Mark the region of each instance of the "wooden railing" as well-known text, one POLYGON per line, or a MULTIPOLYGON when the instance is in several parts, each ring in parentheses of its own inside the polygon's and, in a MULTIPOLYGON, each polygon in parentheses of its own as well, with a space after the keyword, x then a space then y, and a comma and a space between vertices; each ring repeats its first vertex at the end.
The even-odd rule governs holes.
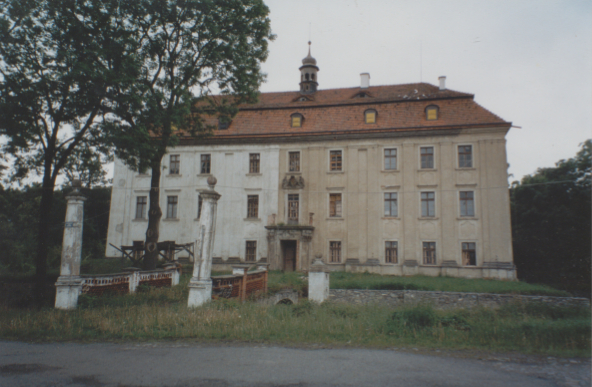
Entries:
POLYGON ((259 269, 248 273, 248 267, 234 268, 234 274, 230 275, 212 276, 212 299, 223 298, 237 298, 244 302, 248 297, 259 293, 263 294, 267 293, 268 273, 267 269, 259 269))
POLYGON ((82 281, 81 294, 100 295, 107 293, 134 293, 139 285, 146 285, 156 287, 174 286, 178 284, 181 272, 181 265, 177 264, 169 264, 163 269, 148 271, 141 271, 136 268, 130 268, 126 272, 113 274, 101 275, 81 275, 82 281))

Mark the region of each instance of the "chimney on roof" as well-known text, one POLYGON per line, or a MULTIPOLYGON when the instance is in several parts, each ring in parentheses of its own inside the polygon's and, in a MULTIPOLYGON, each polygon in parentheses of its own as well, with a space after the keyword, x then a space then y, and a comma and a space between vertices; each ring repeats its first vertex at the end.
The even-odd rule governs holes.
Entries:
POLYGON ((446 76, 441 76, 437 79, 439 79, 439 90, 446 90, 446 84, 445 86, 446 76))
POLYGON ((362 73, 360 74, 361 80, 361 86, 359 86, 363 89, 369 88, 370 73, 362 73))

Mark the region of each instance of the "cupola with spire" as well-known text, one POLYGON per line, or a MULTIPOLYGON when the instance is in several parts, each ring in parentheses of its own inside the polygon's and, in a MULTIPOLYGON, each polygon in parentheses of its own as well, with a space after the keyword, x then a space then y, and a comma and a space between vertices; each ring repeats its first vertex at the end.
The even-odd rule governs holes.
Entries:
POLYGON ((317 79, 317 73, 319 69, 316 65, 316 59, 311 56, 311 52, 310 48, 311 42, 308 42, 309 47, 308 56, 302 60, 302 65, 299 69, 301 73, 300 90, 301 94, 311 94, 316 92, 318 86, 317 79))

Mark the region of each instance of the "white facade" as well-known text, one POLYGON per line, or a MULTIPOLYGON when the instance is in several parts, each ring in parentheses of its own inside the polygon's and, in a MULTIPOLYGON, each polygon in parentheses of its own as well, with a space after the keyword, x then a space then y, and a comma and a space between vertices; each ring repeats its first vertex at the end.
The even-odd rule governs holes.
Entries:
MULTIPOLYGON (((219 145, 215 146, 180 146, 171 149, 162 162, 160 205, 163 213, 160 226, 160 241, 172 240, 179 244, 196 242, 198 225, 198 202, 199 192, 207 188, 207 178, 212 175, 217 179, 216 191, 222 195, 218 203, 215 241, 213 256, 225 259, 236 257, 244 262, 246 254, 246 241, 256 241, 256 260, 267 256, 266 224, 269 216, 277 212, 278 202, 277 188, 279 184, 279 145, 219 145), (248 196, 257 196, 257 217, 247 217, 248 196), (250 173, 250 155, 259 155, 259 173, 250 173), (210 155, 210 173, 201 173, 201 155, 210 155), (171 166, 171 156, 178 156, 178 174, 171 166), (169 207, 169 197, 176 198, 176 215, 169 207)), ((147 227, 148 196, 151 178, 149 174, 142 175, 128 168, 118 159, 115 164, 106 254, 107 257, 120 257, 121 253, 108 244, 130 246, 134 241, 144 241, 147 227), (141 208, 142 197, 146 198, 145 209, 141 208)))

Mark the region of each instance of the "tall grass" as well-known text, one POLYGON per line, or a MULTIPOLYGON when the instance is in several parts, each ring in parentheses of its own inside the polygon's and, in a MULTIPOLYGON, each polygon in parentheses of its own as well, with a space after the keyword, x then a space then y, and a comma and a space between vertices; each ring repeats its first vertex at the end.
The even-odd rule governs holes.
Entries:
POLYGON ((316 304, 304 301, 296 305, 266 306, 250 302, 242 304, 234 300, 213 301, 200 308, 187 309, 187 282, 190 276, 184 275, 180 287, 151 289, 131 295, 99 297, 81 296, 78 310, 62 311, 49 308, 34 310, 0 307, 0 339, 35 341, 114 341, 170 340, 232 341, 283 344, 313 344, 380 348, 412 346, 416 347, 460 349, 467 348, 501 351, 515 351, 562 356, 590 356, 590 309, 581 309, 554 307, 543 304, 511 304, 496 310, 484 309, 445 311, 437 311, 424 305, 394 309, 370 305, 316 304))
POLYGON ((518 281, 508 281, 446 277, 410 276, 411 277, 385 276, 376 274, 362 273, 332 272, 330 278, 330 288, 335 289, 366 289, 389 290, 414 290, 464 292, 489 293, 503 294, 507 293, 529 295, 566 296, 571 296, 568 292, 559 290, 543 285, 530 284, 518 281))

